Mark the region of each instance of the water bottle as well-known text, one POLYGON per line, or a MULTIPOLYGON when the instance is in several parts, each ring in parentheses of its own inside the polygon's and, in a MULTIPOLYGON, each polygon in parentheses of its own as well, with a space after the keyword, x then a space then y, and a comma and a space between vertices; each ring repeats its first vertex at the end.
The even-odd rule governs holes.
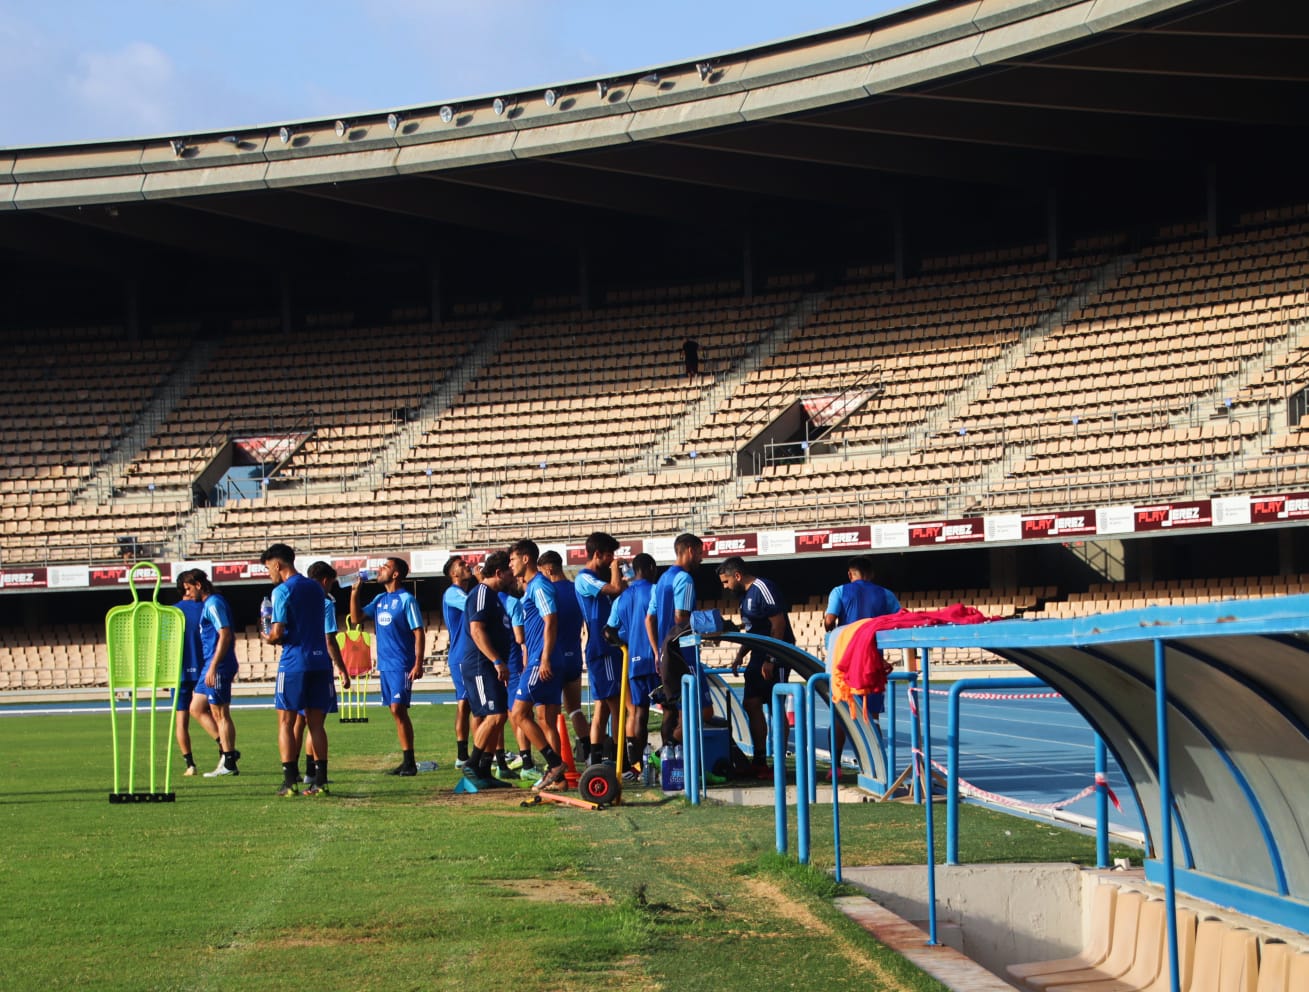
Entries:
POLYGON ((642 784, 647 787, 651 787, 655 784, 655 780, 653 754, 653 749, 651 745, 647 744, 644 751, 642 763, 642 784))
POLYGON ((682 745, 679 744, 674 746, 673 753, 673 761, 681 761, 683 757, 682 750, 682 745))
POLYGON ((438 770, 438 765, 436 761, 419 761, 416 767, 419 772, 430 772, 438 770))
POLYGON ((621 576, 627 581, 631 581, 634 577, 634 572, 630 564, 623 562, 620 568, 621 576))
POLYGON ((262 600, 260 608, 260 630, 263 635, 267 636, 271 633, 273 610, 273 606, 270 597, 266 596, 262 600))
POLYGON ((357 577, 357 581, 362 584, 370 579, 369 571, 366 567, 362 567, 358 570, 357 577))

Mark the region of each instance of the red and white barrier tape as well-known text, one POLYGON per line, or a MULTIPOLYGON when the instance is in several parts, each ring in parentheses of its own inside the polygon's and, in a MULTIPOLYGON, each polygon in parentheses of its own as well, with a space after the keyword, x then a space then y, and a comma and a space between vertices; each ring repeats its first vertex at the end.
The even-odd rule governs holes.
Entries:
MULTIPOLYGON (((1053 692, 1026 693, 965 691, 960 693, 960 697, 974 700, 995 701, 1043 699, 1058 699, 1063 697, 1060 693, 1053 692)), ((932 695, 943 696, 948 696, 950 691, 946 690, 928 690, 932 695)), ((924 690, 910 686, 909 691, 911 695, 915 692, 920 692, 924 690)))
MULTIPOLYGON (((1072 797, 1053 803, 1044 804, 1030 803, 982 790, 961 778, 957 781, 961 795, 982 800, 990 803, 1016 809, 1053 812, 1073 804, 1095 793, 1098 785, 1105 785, 1108 797, 1116 809, 1121 811, 1121 804, 1103 775, 1097 774, 1095 778, 1095 784, 1088 786, 1072 797)), ((948 768, 933 760, 932 767, 943 775, 948 775, 948 768)), ((922 762, 923 754, 922 750, 914 750, 916 761, 922 762)))

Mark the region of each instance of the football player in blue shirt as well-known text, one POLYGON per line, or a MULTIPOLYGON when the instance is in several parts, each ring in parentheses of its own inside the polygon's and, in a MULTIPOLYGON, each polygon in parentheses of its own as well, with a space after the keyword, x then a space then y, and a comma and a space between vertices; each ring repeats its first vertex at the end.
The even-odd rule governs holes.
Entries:
POLYGON ((628 740, 628 769, 643 760, 648 738, 648 726, 651 697, 660 684, 656 660, 645 624, 645 619, 657 568, 652 556, 641 552, 632 559, 633 576, 626 588, 615 600, 606 623, 605 639, 613 643, 625 644, 628 649, 629 698, 625 734, 628 740))
POLYGON ((295 553, 291 547, 281 543, 270 546, 260 557, 273 584, 271 629, 260 637, 267 643, 281 646, 274 703, 278 716, 278 740, 283 769, 283 783, 277 794, 282 797, 298 795, 299 776, 298 771, 299 743, 294 731, 297 714, 303 710, 309 737, 318 756, 315 782, 304 789, 306 796, 315 796, 325 792, 328 750, 324 719, 334 693, 332 665, 323 634, 323 593, 320 585, 299 573, 294 567, 295 553))
POLYGON ((458 661, 466 686, 466 696, 473 712, 479 719, 470 756, 463 768, 463 775, 479 788, 508 787, 508 783, 497 781, 492 775, 492 754, 499 749, 502 757, 503 728, 508 715, 509 655, 513 638, 510 622, 499 597, 502 587, 513 587, 514 580, 506 552, 492 552, 483 564, 481 581, 468 593, 463 611, 464 630, 459 642, 461 655, 458 661))
MULTIPOLYGON (((681 742, 680 709, 681 700, 680 679, 683 669, 692 673, 697 662, 694 652, 685 655, 670 634, 687 629, 696 600, 693 570, 703 562, 704 550, 702 539, 690 533, 682 533, 674 541, 675 564, 664 572, 652 589, 645 622, 651 646, 659 665, 665 693, 664 707, 665 715, 661 734, 666 743, 681 742)), ((700 701, 707 717, 712 711, 706 695, 700 701)))
POLYGON ((584 619, 574 583, 564 573, 562 559, 558 552, 552 550, 541 553, 537 566, 554 585, 558 620, 556 643, 562 680, 562 711, 567 714, 575 735, 574 753, 576 758, 584 763, 588 760, 590 740, 590 725, 582 708, 581 685, 584 663, 582 647, 582 634, 584 619))
MULTIPOLYGON (((786 605, 772 581, 752 575, 741 557, 730 557, 718 566, 717 573, 724 589, 741 597, 740 611, 745 632, 793 644, 795 640, 786 605)), ((737 674, 741 663, 748 656, 743 695, 743 706, 747 714, 753 747, 752 761, 756 777, 762 780, 772 778, 766 759, 768 735, 765 707, 771 700, 773 686, 786 681, 787 672, 777 659, 764 651, 741 645, 731 666, 733 675, 737 674)))
MULTIPOLYGON (((857 556, 847 563, 848 582, 831 590, 824 618, 825 631, 831 632, 836 628, 856 621, 900 612, 901 606, 894 593, 873 582, 874 575, 873 560, 866 556, 857 556)), ((875 723, 884 709, 884 694, 869 694, 866 698, 866 708, 875 723)), ((845 733, 844 726, 839 722, 835 731, 838 757, 844 749, 845 733)), ((839 762, 834 760, 833 769, 839 762)))
POLYGON ((442 600, 442 616, 448 635, 448 666, 455 693, 455 729, 457 750, 456 767, 462 767, 468 759, 468 747, 471 713, 462 676, 458 667, 461 655, 459 642, 464 632, 463 613, 464 602, 468 593, 476 584, 477 580, 470 567, 462 556, 450 556, 442 571, 451 584, 444 592, 442 600))
MULTIPOLYGON (((588 536, 585 544, 588 560, 574 580, 575 593, 587 631, 585 658, 591 696, 594 702, 589 738, 591 763, 597 763, 605 758, 606 722, 611 721, 613 735, 617 733, 621 688, 622 651, 605 641, 603 630, 612 609, 613 601, 627 588, 616 556, 620 543, 608 533, 596 532, 588 536)), ((612 756, 621 769, 631 766, 616 753, 612 756)))
POLYGON ((203 569, 190 569, 180 577, 193 599, 202 604, 200 632, 204 661, 191 706, 191 714, 206 730, 219 746, 220 758, 214 771, 205 773, 205 778, 240 774, 237 764, 240 754, 235 748, 236 733, 230 710, 232 686, 239 667, 234 647, 234 628, 228 603, 215 589, 203 569))
MULTIPOLYGON (((332 594, 337 578, 337 571, 328 562, 320 560, 310 565, 305 574, 322 587, 324 595, 324 633, 328 652, 334 667, 341 677, 343 689, 349 689, 351 682, 336 637, 338 630, 335 601, 332 594)), ((317 757, 310 741, 305 748, 306 756, 305 783, 316 782, 317 757)), ((302 741, 306 725, 303 714, 297 717, 295 731, 298 739, 302 741)), ((332 700, 327 710, 329 715, 338 711, 338 702, 334 682, 332 700)))
POLYGON ((365 606, 360 606, 362 582, 357 582, 351 587, 350 610, 352 622, 361 626, 366 616, 374 621, 374 641, 377 647, 377 667, 382 700, 392 711, 402 756, 401 764, 388 773, 393 775, 412 776, 418 774, 414 751, 414 730, 408 713, 411 703, 413 682, 422 677, 425 648, 425 630, 417 600, 401 587, 408 573, 408 565, 402 558, 390 557, 379 567, 376 579, 385 589, 365 606))
POLYGON ((175 736, 185 762, 184 776, 194 776, 196 772, 189 731, 190 711, 196 685, 200 677, 203 663, 203 654, 200 636, 200 618, 203 608, 185 585, 184 578, 189 572, 180 572, 177 578, 177 587, 181 597, 176 605, 185 617, 182 661, 179 685, 174 694, 175 724, 175 736))
MULTIPOLYGON (((518 596, 517 579, 514 583, 514 596, 503 590, 499 595, 506 614, 510 621, 512 636, 509 658, 509 681, 507 688, 511 708, 524 668, 525 635, 521 600, 518 596)), ((520 730, 515 726, 514 731, 519 754, 508 761, 508 768, 519 771, 521 777, 539 777, 540 773, 535 767, 529 742, 520 730)))
POLYGON ((548 770, 533 786, 533 790, 562 788, 565 770, 558 748, 559 743, 556 725, 562 696, 556 642, 558 620, 554 585, 537 568, 539 548, 532 540, 524 539, 515 543, 509 550, 510 568, 522 591, 524 639, 524 670, 513 701, 510 719, 531 745, 536 747, 546 759, 548 770))

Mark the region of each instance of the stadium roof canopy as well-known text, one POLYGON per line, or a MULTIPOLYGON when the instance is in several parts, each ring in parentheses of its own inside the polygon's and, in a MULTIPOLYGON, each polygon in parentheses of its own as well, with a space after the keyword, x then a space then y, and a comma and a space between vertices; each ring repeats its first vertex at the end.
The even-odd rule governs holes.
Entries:
POLYGON ((289 279, 330 307, 342 290, 427 301, 433 271, 452 294, 576 293, 581 260, 596 283, 692 278, 742 271, 744 257, 766 270, 822 267, 828 260, 951 252, 1001 242, 1057 242, 1118 227, 1209 216, 1218 224, 1234 199, 1299 197, 1309 107, 1309 5, 1273 0, 937 0, 827 32, 614 78, 571 81, 528 93, 495 94, 357 117, 80 145, 0 150, 0 250, 18 312, 50 314, 57 301, 126 281, 143 285, 162 311, 198 306, 263 307, 289 279))

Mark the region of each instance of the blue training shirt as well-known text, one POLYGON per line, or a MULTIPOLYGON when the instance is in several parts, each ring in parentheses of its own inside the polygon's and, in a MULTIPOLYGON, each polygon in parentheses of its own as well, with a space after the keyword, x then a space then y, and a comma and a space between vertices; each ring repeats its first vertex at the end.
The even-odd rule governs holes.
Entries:
POLYGON ((377 648, 377 671, 410 672, 417 662, 414 632, 423 628, 421 613, 416 600, 409 591, 399 590, 395 592, 382 592, 363 608, 363 613, 374 620, 375 628, 374 638, 377 648))
MULTIPOLYGON (((756 576, 742 599, 740 611, 748 633, 773 637, 771 620, 774 616, 787 614, 787 606, 771 580, 756 576)), ((777 639, 792 643, 796 643, 788 615, 782 636, 777 639)))
POLYGON ((565 665, 580 673, 582 665, 582 649, 581 640, 584 618, 573 582, 566 579, 561 579, 552 583, 554 587, 558 612, 557 645, 560 658, 565 665))
POLYGON ((452 584, 444 593, 442 601, 442 614, 449 638, 448 658, 459 658, 459 643, 464 631, 463 612, 467 594, 459 585, 452 584))
POLYGON ((676 564, 663 573, 651 590, 647 613, 656 617, 658 642, 661 648, 675 624, 675 612, 680 611, 690 613, 695 609, 695 585, 691 574, 676 564))
POLYGON ((830 592, 826 613, 838 617, 838 625, 845 625, 856 621, 899 612, 902 607, 893 593, 871 581, 860 579, 836 587, 830 592))
POLYGON ((647 580, 638 578, 630 582, 627 588, 614 600, 606 625, 616 629, 628 648, 629 676, 634 677, 657 674, 656 661, 651 648, 645 622, 653 584, 647 580))
POLYGON ((616 660, 621 659, 621 649, 609 644, 603 639, 603 630, 610 615, 615 598, 603 592, 606 582, 592 570, 583 568, 578 574, 574 583, 576 595, 587 631, 586 658, 588 670, 593 662, 607 657, 616 660))
MULTIPOLYGON (((526 653, 525 668, 539 666, 544 646, 544 617, 558 613, 555 590, 551 581, 542 573, 538 572, 528 584, 521 602, 522 606, 526 653)), ((549 660, 553 671, 560 661, 560 654, 556 638, 555 652, 549 660)))
MULTIPOLYGON (((230 606, 221 594, 211 593, 203 602, 203 610, 200 626, 206 669, 202 676, 207 672, 207 665, 213 660, 221 631, 225 628, 235 634, 231 618, 230 606)), ((235 636, 229 643, 225 657, 219 660, 217 671, 219 675, 234 676, 238 669, 238 661, 235 650, 235 636)))
POLYGON ((177 605, 184 615, 185 621, 181 670, 181 680, 194 682, 203 678, 206 670, 205 657, 201 636, 200 621, 204 606, 195 600, 178 600, 177 605))
POLYGON ((323 614, 323 590, 319 584, 296 572, 274 589, 272 595, 273 614, 272 621, 283 625, 285 630, 279 662, 279 672, 298 672, 331 671, 331 661, 327 651, 322 622, 323 614))
POLYGON ((483 623, 496 651, 496 656, 485 660, 507 663, 513 638, 509 618, 505 612, 499 595, 483 583, 479 583, 467 596, 462 614, 464 623, 463 630, 459 643, 460 647, 459 664, 464 673, 473 673, 477 664, 485 657, 471 634, 471 625, 475 622, 483 623))
POLYGON ((510 636, 511 640, 508 661, 511 675, 521 673, 523 666, 523 654, 522 649, 513 631, 513 627, 523 627, 521 600, 504 592, 500 592, 499 597, 510 626, 510 636))

